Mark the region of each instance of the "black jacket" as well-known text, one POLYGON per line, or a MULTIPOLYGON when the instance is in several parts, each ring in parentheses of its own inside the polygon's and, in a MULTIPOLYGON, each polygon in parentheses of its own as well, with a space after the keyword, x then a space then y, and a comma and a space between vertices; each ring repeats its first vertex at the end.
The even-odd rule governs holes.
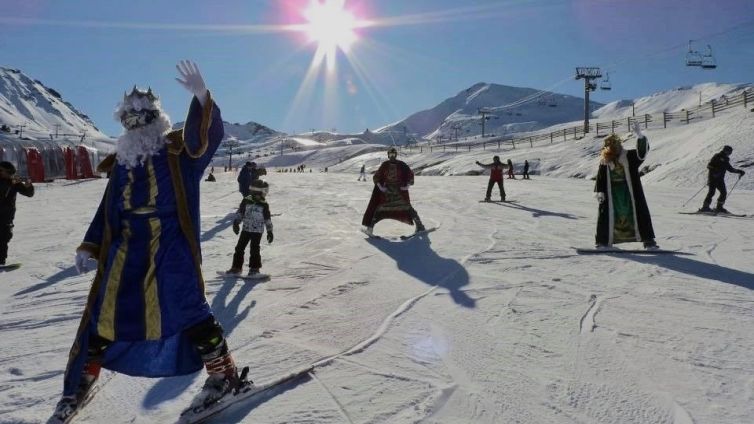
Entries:
POLYGON ((31 198, 34 194, 34 187, 32 186, 27 187, 21 182, 14 183, 8 179, 0 179, 0 223, 12 223, 15 217, 16 203, 16 194, 18 193, 31 198))
POLYGON ((729 157, 723 152, 718 152, 720 153, 715 154, 707 165, 707 169, 709 170, 708 177, 709 180, 717 180, 724 179, 726 171, 735 172, 739 172, 730 165, 729 157))

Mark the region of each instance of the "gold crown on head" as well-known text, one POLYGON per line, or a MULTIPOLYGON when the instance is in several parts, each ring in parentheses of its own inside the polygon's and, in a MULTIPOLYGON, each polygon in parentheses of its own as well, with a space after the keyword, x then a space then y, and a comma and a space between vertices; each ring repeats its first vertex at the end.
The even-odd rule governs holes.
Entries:
POLYGON ((124 103, 127 99, 136 97, 137 98, 145 98, 152 102, 159 100, 159 97, 155 96, 150 86, 147 91, 140 90, 135 84, 130 94, 126 94, 124 91, 124 98, 123 96, 124 103))

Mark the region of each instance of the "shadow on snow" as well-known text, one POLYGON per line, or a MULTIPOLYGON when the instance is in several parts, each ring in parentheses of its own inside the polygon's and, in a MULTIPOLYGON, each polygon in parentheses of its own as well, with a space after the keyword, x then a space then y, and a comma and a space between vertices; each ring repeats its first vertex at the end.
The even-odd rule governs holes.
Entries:
POLYGON ((649 255, 636 255, 629 254, 621 256, 637 262, 656 265, 671 270, 705 279, 713 280, 735 285, 754 290, 754 274, 714 264, 703 262, 682 256, 670 255, 655 256, 649 255))
POLYGON ((469 284, 469 274, 462 265, 456 260, 441 257, 431 249, 429 237, 425 234, 416 236, 408 240, 400 242, 392 242, 388 240, 369 238, 368 242, 395 260, 398 269, 428 285, 442 287, 449 291, 451 297, 458 305, 469 308, 475 307, 475 300, 462 291, 462 287, 469 284))

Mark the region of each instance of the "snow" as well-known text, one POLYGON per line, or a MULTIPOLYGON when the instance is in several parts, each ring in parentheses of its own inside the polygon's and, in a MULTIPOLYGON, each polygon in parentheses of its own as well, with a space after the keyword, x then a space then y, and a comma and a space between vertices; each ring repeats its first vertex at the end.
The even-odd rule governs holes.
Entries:
MULTIPOLYGON (((214 159, 216 183, 202 183, 201 240, 208 301, 225 329, 237 363, 251 367, 250 377, 260 384, 316 362, 313 374, 230 410, 213 422, 284 423, 701 423, 740 424, 754 418, 754 262, 754 220, 677 214, 701 206, 708 159, 725 145, 733 146, 732 165, 749 172, 741 179, 729 174, 728 210, 751 214, 754 201, 754 112, 737 106, 713 118, 663 129, 656 124, 645 131, 651 146, 643 182, 660 247, 682 251, 676 255, 577 255, 572 247, 592 246, 597 218, 592 179, 602 137, 527 145, 426 151, 401 151, 400 157, 418 173, 410 197, 426 225, 439 227, 435 232, 403 242, 366 239, 358 228, 373 185, 355 181, 362 164, 372 173, 385 158, 385 144, 404 134, 401 128, 353 135, 322 132, 289 137, 255 123, 225 125, 242 145, 234 150, 234 166, 252 158, 267 169, 276 241, 262 246, 263 271, 272 275, 270 281, 256 283, 220 280, 214 271, 228 269, 237 237, 231 231, 232 214, 239 200, 235 172, 222 172, 224 152, 214 159), (531 162, 532 181, 504 180, 510 204, 481 203, 488 178, 474 161, 489 163, 494 154, 513 161, 519 171, 524 160, 531 162), (275 172, 306 164, 306 173, 275 172)), ((45 423, 61 393, 64 367, 94 274, 77 275, 73 256, 96 209, 107 181, 99 179, 38 184, 34 198, 19 197, 9 262, 23 262, 23 267, 0 275, 0 423, 45 423)), ((202 383, 204 374, 160 379, 136 378, 104 372, 102 389, 75 422, 139 423, 174 422, 202 383)), ((601 121, 629 116, 632 102, 641 114, 695 107, 701 90, 704 101, 739 92, 748 85, 710 83, 612 103, 595 112, 601 121)), ((496 97, 499 86, 481 83, 455 100, 470 108, 465 113, 455 104, 416 115, 417 122, 446 123, 469 118, 484 96, 496 97)), ((410 233, 413 228, 389 220, 376 225, 375 233, 391 237, 410 233)), ((14 84, 44 93, 41 83, 18 80, 14 84)), ((20 78, 19 73, 3 69, 3 78, 20 78)), ((553 128, 575 125, 561 119, 553 128)))
MULTIPOLYGON (((267 173, 275 231, 275 242, 262 248, 263 268, 272 280, 257 284, 217 279, 214 274, 229 267, 235 242, 230 215, 239 200, 235 172, 216 172, 217 183, 202 183, 202 244, 208 301, 225 328, 237 363, 250 366, 253 380, 263 382, 320 360, 312 375, 230 410, 215 422, 282 423, 491 423, 512 422, 535 423, 744 423, 754 417, 754 340, 750 337, 754 328, 754 220, 678 214, 682 204, 697 191, 699 168, 723 142, 735 145, 733 159, 751 158, 752 115, 741 108, 708 121, 648 134, 653 147, 648 163, 662 163, 643 179, 660 247, 681 250, 689 255, 576 255, 572 246, 591 246, 597 212, 590 179, 564 178, 572 172, 594 172, 594 139, 504 152, 503 157, 538 156, 544 176, 534 175, 530 181, 505 180, 507 194, 516 204, 480 204, 488 177, 468 174, 477 158, 488 162, 493 151, 402 155, 428 174, 456 174, 455 178, 418 175, 410 197, 427 226, 441 226, 436 232, 404 242, 365 239, 358 227, 373 185, 356 181, 356 166, 364 163, 373 170, 384 157, 384 148, 352 157, 329 169, 341 172, 267 173)), ((0 328, 4 342, 0 346, 0 422, 33 423, 45 421, 62 391, 62 374, 93 274, 76 275, 72 257, 99 202, 106 180, 39 184, 34 198, 19 197, 9 261, 24 262, 21 269, 0 274, 0 328)), ((105 372, 106 385, 76 421, 84 423, 173 422, 203 381, 203 374, 161 379, 136 378, 105 372)), ((267 158, 269 162, 304 159, 313 167, 370 146, 355 144, 267 158)), ((731 211, 751 213, 754 195, 748 173, 725 204, 731 211)), ((375 233, 390 236, 409 233, 412 228, 396 222, 380 222, 375 233)), ((699 196, 686 209, 699 207, 699 196)))

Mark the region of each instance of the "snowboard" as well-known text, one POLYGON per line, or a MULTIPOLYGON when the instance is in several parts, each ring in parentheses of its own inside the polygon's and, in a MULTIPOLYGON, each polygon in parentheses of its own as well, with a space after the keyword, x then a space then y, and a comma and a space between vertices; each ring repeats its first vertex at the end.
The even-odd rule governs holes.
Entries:
POLYGON ((422 235, 437 230, 438 227, 430 227, 422 231, 418 231, 408 235, 402 235, 398 237, 393 237, 381 236, 373 234, 367 234, 365 230, 360 230, 363 232, 371 239, 380 240, 408 240, 418 235, 422 235))
POLYGON ((247 274, 230 274, 223 271, 217 271, 218 275, 225 278, 235 278, 242 279, 248 281, 265 281, 270 279, 270 274, 258 273, 251 276, 247 274))
MULTIPOLYGON (((247 382, 235 391, 231 392, 216 402, 208 405, 201 405, 193 408, 189 407, 182 412, 178 421, 179 424, 195 424, 202 423, 218 415, 231 406, 252 398, 283 384, 307 376, 315 367, 311 365, 300 369, 292 371, 266 383, 258 385, 247 382)), ((244 381, 248 371, 248 367, 245 367, 242 373, 244 381)))
POLYGON ((486 201, 488 200, 480 200, 479 203, 499 203, 497 204, 506 203, 517 203, 517 201, 515 200, 504 200, 506 201, 498 200, 494 201, 492 200, 486 201))
POLYGON ((10 264, 0 265, 0 271, 9 271, 14 270, 20 268, 22 264, 20 263, 12 263, 10 264))
POLYGON ((743 214, 726 213, 708 212, 695 211, 691 212, 678 212, 681 214, 694 215, 698 215, 717 216, 724 217, 745 218, 750 218, 754 217, 754 216, 743 214))
POLYGON ((594 248, 585 248, 573 247, 578 254, 612 254, 619 253, 642 254, 650 255, 659 254, 685 254, 685 253, 677 250, 659 249, 622 249, 614 247, 604 248, 600 249, 594 248))

